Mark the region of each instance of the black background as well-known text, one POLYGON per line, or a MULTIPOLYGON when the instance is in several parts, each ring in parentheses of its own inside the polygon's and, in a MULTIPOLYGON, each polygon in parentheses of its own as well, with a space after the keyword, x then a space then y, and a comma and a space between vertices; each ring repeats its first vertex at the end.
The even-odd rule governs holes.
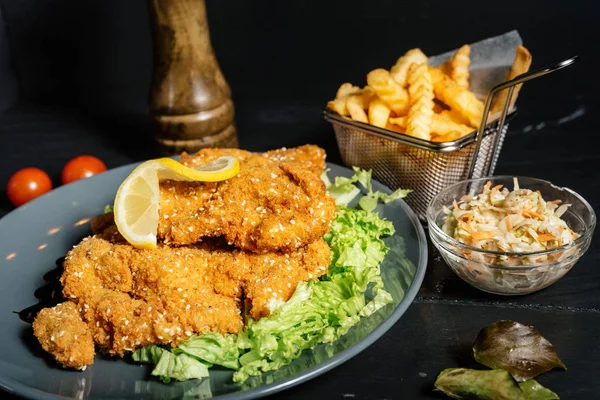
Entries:
MULTIPOLYGON (((533 56, 533 68, 577 54, 582 57, 577 64, 565 70, 526 84, 519 98, 518 116, 513 120, 495 173, 536 176, 578 191, 598 210, 600 196, 598 143, 598 27, 599 7, 596 2, 580 0, 541 2, 508 0, 504 2, 398 1, 276 1, 207 0, 212 41, 221 67, 232 89, 241 146, 254 151, 316 142, 328 151, 330 161, 341 163, 332 130, 322 117, 322 109, 343 81, 363 85, 367 71, 380 67, 389 68, 408 48, 419 47, 431 55, 517 28, 533 56)), ((36 166, 46 169, 58 186, 61 168, 72 157, 84 153, 97 155, 111 167, 156 156, 152 149, 147 118, 147 98, 152 66, 152 48, 146 3, 140 0, 69 1, 63 0, 0 0, 0 216, 12 209, 2 189, 10 176, 21 167, 36 166)), ((504 317, 536 325, 556 346, 570 371, 549 373, 539 379, 565 398, 596 398, 600 390, 600 333, 600 274, 597 270, 600 251, 596 241, 574 270, 551 288, 529 296, 502 298, 481 293, 459 281, 432 250, 426 280, 415 303, 389 333, 359 356, 321 377, 275 397, 285 398, 358 398, 362 399, 441 398, 430 391, 435 375, 445 367, 469 366, 468 346, 483 325, 504 317)))

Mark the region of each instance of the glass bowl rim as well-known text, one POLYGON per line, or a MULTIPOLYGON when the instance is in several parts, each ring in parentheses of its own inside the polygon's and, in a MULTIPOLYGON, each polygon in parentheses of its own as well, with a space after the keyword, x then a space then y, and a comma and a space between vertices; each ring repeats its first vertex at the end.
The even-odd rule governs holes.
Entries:
MULTIPOLYGON (((578 247, 588 239, 593 233, 596 223, 596 216, 595 212, 591 206, 581 195, 569 188, 558 186, 546 180, 528 176, 510 175, 495 175, 464 180, 460 181, 448 186, 440 191, 430 202, 427 208, 426 215, 428 228, 433 231, 443 240, 463 250, 473 252, 490 255, 514 257, 524 257, 548 255, 559 251, 563 251, 573 247, 578 247), (515 179, 527 179, 550 186, 561 191, 566 191, 572 195, 583 204, 590 214, 590 222, 585 224, 585 230, 580 236, 572 242, 550 249, 531 252, 504 252, 485 250, 470 246, 461 242, 447 234, 436 224, 431 215, 433 214, 432 205, 444 194, 457 186, 480 181, 504 179, 515 179)), ((537 268, 546 264, 532 266, 524 266, 520 268, 537 268)), ((520 267, 500 267, 508 269, 515 269, 520 267)), ((432 241, 436 241, 435 235, 431 235, 432 241)))

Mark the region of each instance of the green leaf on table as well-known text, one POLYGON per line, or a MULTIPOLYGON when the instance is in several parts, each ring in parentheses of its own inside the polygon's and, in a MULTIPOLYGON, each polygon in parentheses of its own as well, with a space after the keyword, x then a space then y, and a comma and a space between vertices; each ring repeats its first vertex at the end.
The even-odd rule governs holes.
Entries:
POLYGON ((523 392, 527 400, 558 400, 559 396, 555 393, 541 385, 535 380, 531 379, 524 382, 519 383, 519 387, 523 392))
POLYGON ((473 350, 476 361, 490 368, 507 370, 519 383, 533 378, 542 373, 557 367, 567 369, 560 359, 551 343, 540 334, 534 327, 509 320, 501 320, 493 323, 481 330, 473 345, 473 350))
POLYGON ((493 370, 477 370, 462 368, 449 368, 442 371, 438 376, 435 382, 435 389, 455 399, 507 400, 525 400, 527 399, 518 384, 507 371, 501 369, 493 370))

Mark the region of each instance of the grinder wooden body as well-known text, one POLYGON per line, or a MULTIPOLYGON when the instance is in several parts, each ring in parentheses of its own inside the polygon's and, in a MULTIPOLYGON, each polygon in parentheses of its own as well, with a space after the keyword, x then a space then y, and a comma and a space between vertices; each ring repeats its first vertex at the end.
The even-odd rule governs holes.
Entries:
POLYGON ((149 97, 150 116, 155 139, 164 153, 192 152, 205 147, 238 147, 236 128, 234 124, 234 108, 229 87, 218 64, 211 44, 205 4, 204 0, 149 0, 149 7, 153 39, 154 51, 153 77, 149 97))

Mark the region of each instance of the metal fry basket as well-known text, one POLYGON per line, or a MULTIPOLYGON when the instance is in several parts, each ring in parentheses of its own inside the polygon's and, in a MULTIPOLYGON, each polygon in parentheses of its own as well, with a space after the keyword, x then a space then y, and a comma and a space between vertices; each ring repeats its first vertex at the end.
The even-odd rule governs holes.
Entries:
POLYGON ((507 121, 514 113, 514 109, 509 113, 509 107, 516 85, 563 68, 576 62, 577 56, 518 76, 491 89, 487 96, 482 121, 479 129, 457 140, 449 142, 431 142, 343 117, 328 109, 324 111, 324 118, 332 124, 343 162, 347 166, 355 166, 373 171, 373 177, 394 190, 398 188, 406 188, 414 190, 405 200, 423 221, 430 201, 444 188, 457 182, 467 179, 484 177, 493 174, 508 127, 507 121), (491 123, 486 123, 493 98, 500 92, 508 88, 507 101, 499 118, 491 123))

